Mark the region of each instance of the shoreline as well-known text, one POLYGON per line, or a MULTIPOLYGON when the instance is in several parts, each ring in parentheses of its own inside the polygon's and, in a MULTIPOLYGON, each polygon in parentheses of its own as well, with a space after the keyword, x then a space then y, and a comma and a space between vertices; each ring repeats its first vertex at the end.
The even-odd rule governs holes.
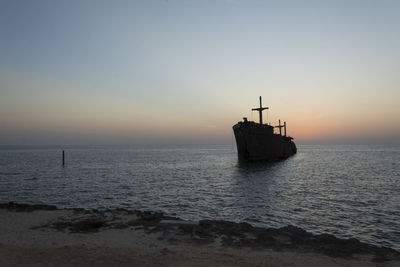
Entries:
POLYGON ((177 217, 165 216, 161 213, 146 211, 133 211, 122 209, 109 210, 59 209, 55 206, 22 204, 10 202, 0 204, 0 266, 36 266, 40 266, 46 263, 45 258, 61 261, 66 266, 77 265, 75 260, 73 265, 69 260, 74 258, 84 266, 93 261, 100 266, 102 261, 110 265, 125 266, 133 263, 149 266, 163 265, 168 266, 180 265, 184 266, 223 265, 243 266, 260 264, 270 266, 290 265, 295 266, 395 266, 400 263, 400 252, 390 248, 367 244, 354 239, 341 239, 329 234, 315 235, 293 225, 280 228, 267 228, 255 227, 247 223, 238 223, 220 220, 201 220, 196 228, 183 226, 167 227, 159 224, 161 220, 181 220, 177 217), (102 258, 107 255, 107 259, 102 258))

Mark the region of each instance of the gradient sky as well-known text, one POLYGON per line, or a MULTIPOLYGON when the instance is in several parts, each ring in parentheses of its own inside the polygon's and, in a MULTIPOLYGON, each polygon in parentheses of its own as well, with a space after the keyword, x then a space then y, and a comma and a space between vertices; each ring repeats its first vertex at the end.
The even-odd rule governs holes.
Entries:
POLYGON ((244 116, 258 121, 258 114, 250 112, 258 103, 258 97, 263 95, 263 103, 271 109, 263 117, 273 124, 279 119, 287 121, 289 134, 299 141, 327 142, 332 141, 400 141, 400 1, 234 1, 116 1, 0 0, 0 144, 86 144, 159 142, 184 143, 230 143, 232 138, 232 126, 244 116))

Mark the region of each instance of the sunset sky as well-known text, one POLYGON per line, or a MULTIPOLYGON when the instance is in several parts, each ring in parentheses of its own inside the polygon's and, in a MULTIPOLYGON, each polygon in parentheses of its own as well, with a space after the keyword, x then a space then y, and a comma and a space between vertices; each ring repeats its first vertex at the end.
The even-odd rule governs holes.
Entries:
POLYGON ((237 0, 191 1, 84 1, 0 0, 0 144, 56 144, 171 143, 230 143, 232 138, 232 126, 244 117, 258 121, 258 114, 250 109, 258 106, 258 97, 262 95, 264 105, 271 109, 263 117, 275 125, 279 119, 287 121, 289 134, 299 142, 351 142, 366 141, 400 142, 400 1, 305 1, 241 1, 237 0))

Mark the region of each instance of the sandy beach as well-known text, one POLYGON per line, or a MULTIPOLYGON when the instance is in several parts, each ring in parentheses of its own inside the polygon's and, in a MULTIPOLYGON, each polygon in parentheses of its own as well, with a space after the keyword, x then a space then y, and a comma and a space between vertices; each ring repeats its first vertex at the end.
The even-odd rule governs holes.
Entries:
POLYGON ((179 220, 179 218, 167 217, 160 213, 123 210, 91 211, 80 209, 58 209, 54 206, 7 203, 0 205, 0 266, 400 266, 400 253, 390 248, 382 248, 362 243, 355 239, 343 240, 330 235, 314 235, 296 227, 290 226, 277 229, 257 228, 245 223, 237 223, 222 221, 200 221, 198 226, 165 226, 160 224, 160 220, 179 220))

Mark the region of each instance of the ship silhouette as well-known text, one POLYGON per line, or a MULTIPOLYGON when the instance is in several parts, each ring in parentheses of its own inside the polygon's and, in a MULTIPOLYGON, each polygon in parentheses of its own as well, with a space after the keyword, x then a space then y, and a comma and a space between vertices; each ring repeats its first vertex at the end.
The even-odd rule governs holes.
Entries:
POLYGON ((262 99, 260 95, 259 99, 260 101, 260 108, 253 108, 252 110, 259 111, 259 123, 252 121, 248 121, 246 117, 241 121, 234 125, 233 129, 236 141, 238 156, 239 160, 248 161, 263 161, 284 159, 293 155, 298 151, 292 137, 286 135, 286 121, 282 126, 280 120, 278 126, 273 126, 269 124, 263 124, 262 111, 270 108, 266 107, 262 107, 262 99), (274 128, 279 129, 279 133, 274 133, 274 128), (284 131, 282 135, 282 127, 284 131))

